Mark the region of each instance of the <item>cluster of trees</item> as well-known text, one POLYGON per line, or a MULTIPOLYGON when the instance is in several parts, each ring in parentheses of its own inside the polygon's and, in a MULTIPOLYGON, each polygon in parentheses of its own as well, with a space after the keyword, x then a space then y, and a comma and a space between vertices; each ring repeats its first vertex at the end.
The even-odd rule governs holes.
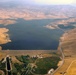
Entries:
POLYGON ((19 60, 20 62, 22 62, 22 64, 19 64, 19 63, 14 63, 13 67, 14 66, 14 71, 12 71, 12 73, 13 75, 35 75, 35 74, 41 74, 41 75, 47 74, 48 72, 51 68, 56 69, 58 67, 57 65, 60 59, 59 57, 55 57, 55 56, 54 57, 46 57, 46 58, 31 58, 30 56, 27 55, 27 56, 16 56, 17 59, 19 60), (31 63, 33 63, 35 66, 32 67, 31 63), (36 67, 35 67, 36 66, 36 67))
POLYGON ((47 74, 47 73, 51 68, 56 69, 58 66, 57 65, 60 59, 59 57, 48 57, 46 58, 38 59, 36 63, 37 67, 35 70, 35 73, 38 74, 47 74))
POLYGON ((6 62, 1 62, 5 59, 3 58, 0 62, 0 71, 1 69, 4 73, 6 75, 6 62))
POLYGON ((28 56, 16 56, 17 59, 21 62, 22 62, 22 64, 16 63, 14 63, 13 68, 14 66, 12 73, 14 75, 34 75, 32 74, 33 68, 30 63, 34 63, 36 59, 37 58, 31 58, 31 57, 27 55, 28 56))

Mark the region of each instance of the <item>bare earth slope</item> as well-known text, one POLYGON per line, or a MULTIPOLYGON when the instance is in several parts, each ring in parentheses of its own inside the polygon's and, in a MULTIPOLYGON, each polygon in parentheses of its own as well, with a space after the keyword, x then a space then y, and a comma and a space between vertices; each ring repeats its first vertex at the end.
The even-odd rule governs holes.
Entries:
POLYGON ((71 56, 76 54, 76 28, 64 34, 62 40, 62 47, 65 55, 71 55, 71 56))
POLYGON ((7 33, 9 30, 5 28, 0 28, 0 44, 5 44, 9 42, 11 42, 10 38, 9 40, 9 35, 7 33))
POLYGON ((58 69, 54 75, 62 75, 60 74, 67 75, 75 75, 76 71, 75 73, 76 69, 76 67, 73 67, 76 65, 72 63, 76 63, 73 61, 76 61, 76 28, 74 29, 69 31, 64 34, 61 38, 62 46, 61 44, 63 51, 63 52, 65 56, 64 60, 64 64, 58 69))

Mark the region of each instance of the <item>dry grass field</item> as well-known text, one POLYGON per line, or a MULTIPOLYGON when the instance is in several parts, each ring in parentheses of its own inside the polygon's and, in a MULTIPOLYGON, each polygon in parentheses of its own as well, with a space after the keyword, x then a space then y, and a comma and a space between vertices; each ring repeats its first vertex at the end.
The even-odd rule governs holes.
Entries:
POLYGON ((72 61, 72 62, 68 68, 65 75, 76 75, 76 60, 72 61))
POLYGON ((64 63, 55 73, 54 75, 64 75, 62 73, 66 72, 69 66, 74 59, 75 61, 75 58, 65 58, 64 63))

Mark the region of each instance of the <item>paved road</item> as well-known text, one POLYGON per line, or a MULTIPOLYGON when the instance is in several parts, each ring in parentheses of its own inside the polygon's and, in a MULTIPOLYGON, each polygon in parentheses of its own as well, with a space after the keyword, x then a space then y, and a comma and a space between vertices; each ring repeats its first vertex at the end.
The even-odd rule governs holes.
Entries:
POLYGON ((64 54, 62 48, 61 44, 62 46, 62 44, 60 40, 59 48, 60 46, 60 51, 62 55, 62 64, 50 75, 58 75, 56 74, 59 69, 63 66, 64 62, 64 54))

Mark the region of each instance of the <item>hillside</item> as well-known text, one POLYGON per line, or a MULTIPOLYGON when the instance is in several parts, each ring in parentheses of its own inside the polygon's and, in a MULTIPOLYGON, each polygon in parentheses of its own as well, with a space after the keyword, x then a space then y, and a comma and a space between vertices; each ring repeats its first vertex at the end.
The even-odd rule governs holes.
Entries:
POLYGON ((26 20, 39 19, 49 19, 47 18, 52 19, 58 19, 67 18, 71 18, 76 17, 76 13, 75 15, 76 11, 76 7, 71 5, 52 5, 48 6, 47 4, 47 6, 43 6, 31 5, 26 5, 25 7, 24 3, 22 6, 21 4, 19 5, 16 4, 16 6, 12 5, 14 6, 8 5, 7 4, 3 6, 1 4, 0 7, 0 18, 3 19, 15 19, 22 18, 26 20))
POLYGON ((73 29, 64 34, 62 38, 62 47, 65 55, 71 55, 71 56, 76 54, 76 28, 74 29, 73 29))
POLYGON ((9 42, 11 42, 11 41, 8 34, 7 33, 9 30, 6 28, 0 28, 0 44, 5 44, 9 42))

